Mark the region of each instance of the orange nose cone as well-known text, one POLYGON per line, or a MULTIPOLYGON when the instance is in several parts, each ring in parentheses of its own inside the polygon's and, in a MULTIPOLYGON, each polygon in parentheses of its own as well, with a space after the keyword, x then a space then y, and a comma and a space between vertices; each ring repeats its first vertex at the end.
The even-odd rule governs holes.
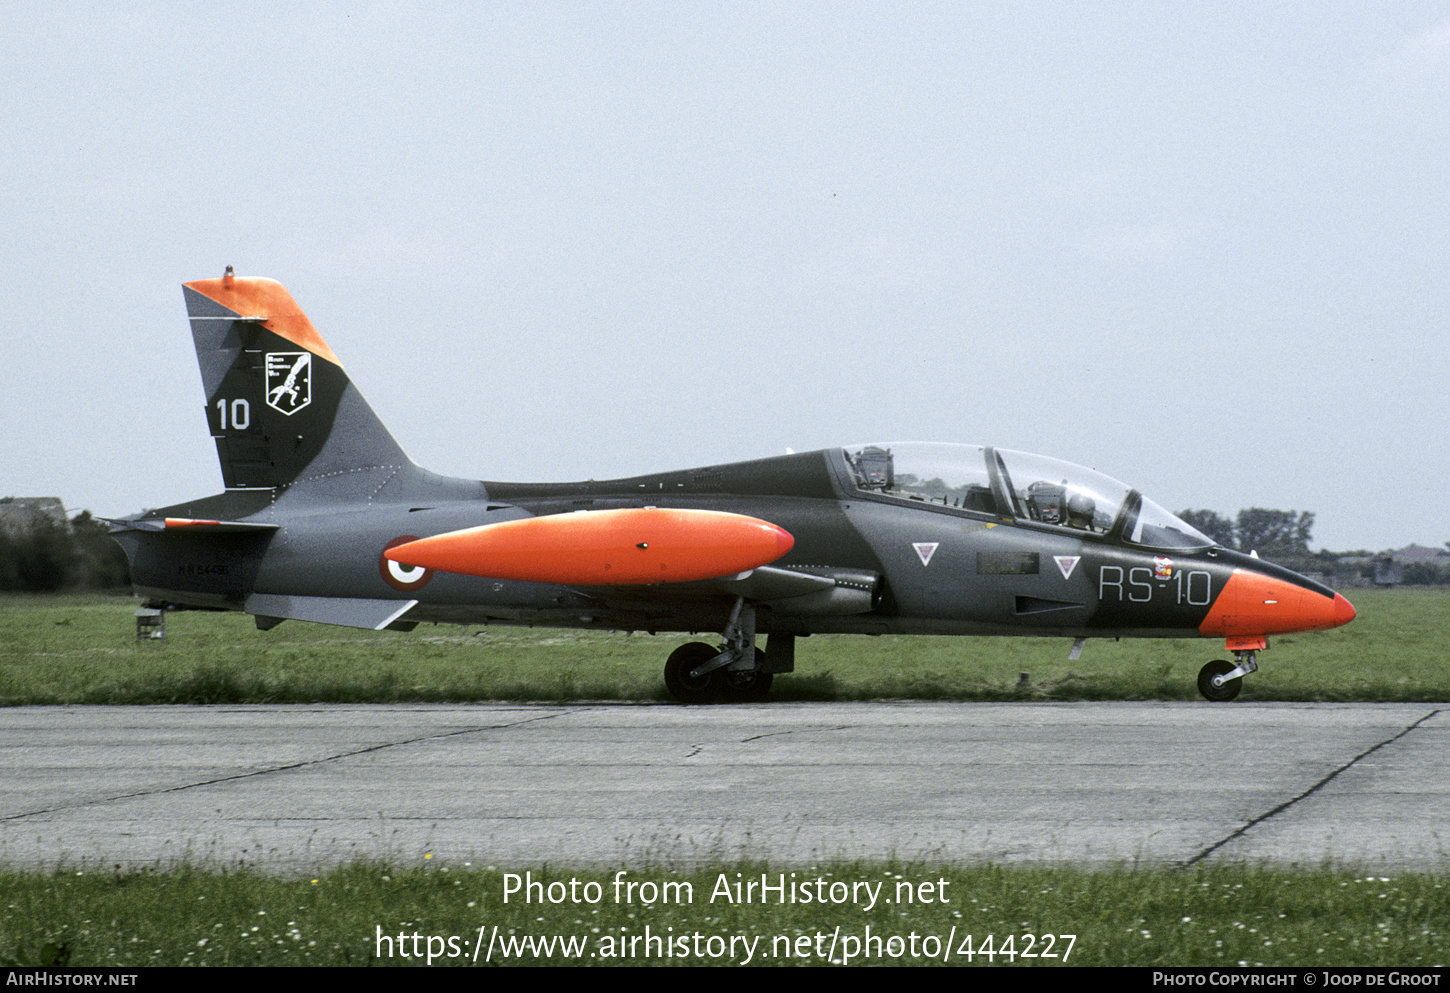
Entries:
POLYGON ((1236 568, 1199 628, 1201 635, 1258 636, 1328 629, 1340 626, 1354 619, 1355 611, 1349 601, 1337 594, 1330 598, 1318 592, 1272 576, 1236 568))
POLYGON ((1336 593, 1333 610, 1333 627, 1345 625, 1356 618, 1356 611, 1352 604, 1342 596, 1336 593))

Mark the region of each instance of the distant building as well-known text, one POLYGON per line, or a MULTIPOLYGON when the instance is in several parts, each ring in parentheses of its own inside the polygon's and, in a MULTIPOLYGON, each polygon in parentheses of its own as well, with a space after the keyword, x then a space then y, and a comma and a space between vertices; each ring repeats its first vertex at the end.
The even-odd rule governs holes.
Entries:
POLYGON ((33 530, 39 525, 46 523, 65 526, 69 523, 64 505, 59 498, 51 497, 28 498, 6 497, 0 499, 0 531, 12 535, 21 535, 33 530))
POLYGON ((1412 544, 1403 548, 1382 554, 1373 559, 1375 585, 1388 586, 1403 584, 1443 584, 1450 575, 1450 550, 1412 544))
POLYGON ((1396 562, 1402 564, 1420 563, 1441 565, 1450 564, 1450 552, 1445 547, 1435 548, 1412 544, 1392 553, 1391 558, 1396 562))
POLYGON ((1385 586, 1398 585, 1403 582, 1404 564, 1396 561, 1393 556, 1386 556, 1374 561, 1374 582, 1378 585, 1385 586))

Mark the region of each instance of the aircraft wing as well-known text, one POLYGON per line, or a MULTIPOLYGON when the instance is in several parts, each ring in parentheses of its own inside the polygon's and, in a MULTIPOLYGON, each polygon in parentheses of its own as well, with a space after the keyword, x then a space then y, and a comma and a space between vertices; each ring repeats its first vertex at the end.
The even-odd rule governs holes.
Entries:
POLYGON ((877 572, 856 569, 813 567, 808 569, 762 566, 744 573, 700 581, 637 586, 579 587, 580 592, 603 604, 623 609, 635 609, 663 603, 711 602, 740 597, 756 605, 768 606, 776 616, 812 616, 868 613, 876 604, 881 586, 881 576, 877 572))

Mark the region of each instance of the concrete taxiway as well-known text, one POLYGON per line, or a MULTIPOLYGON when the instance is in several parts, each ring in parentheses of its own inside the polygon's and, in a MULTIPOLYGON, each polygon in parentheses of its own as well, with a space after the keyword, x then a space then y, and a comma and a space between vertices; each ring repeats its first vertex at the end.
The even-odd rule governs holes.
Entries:
POLYGON ((1450 868, 1449 704, 981 704, 904 702, 690 707, 645 705, 284 706, 11 708, 0 711, 0 865, 16 868, 193 864, 301 871, 361 858, 416 862, 424 857, 491 865, 683 866, 709 859, 748 857, 784 864, 878 857, 959 862, 1183 865, 1203 860, 1430 871, 1450 868))

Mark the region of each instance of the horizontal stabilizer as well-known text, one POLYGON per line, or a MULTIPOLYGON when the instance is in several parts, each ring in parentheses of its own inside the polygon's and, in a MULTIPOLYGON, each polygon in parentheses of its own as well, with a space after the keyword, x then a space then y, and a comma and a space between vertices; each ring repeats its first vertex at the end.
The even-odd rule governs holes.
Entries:
POLYGON ((215 534, 259 533, 278 530, 279 525, 274 523, 208 520, 169 517, 126 521, 108 521, 112 531, 134 530, 152 532, 175 531, 185 530, 191 533, 215 534))
POLYGON ((322 597, 254 593, 246 598, 244 610, 258 617, 301 620, 376 630, 382 630, 397 621, 417 604, 417 600, 393 600, 358 598, 322 597))

